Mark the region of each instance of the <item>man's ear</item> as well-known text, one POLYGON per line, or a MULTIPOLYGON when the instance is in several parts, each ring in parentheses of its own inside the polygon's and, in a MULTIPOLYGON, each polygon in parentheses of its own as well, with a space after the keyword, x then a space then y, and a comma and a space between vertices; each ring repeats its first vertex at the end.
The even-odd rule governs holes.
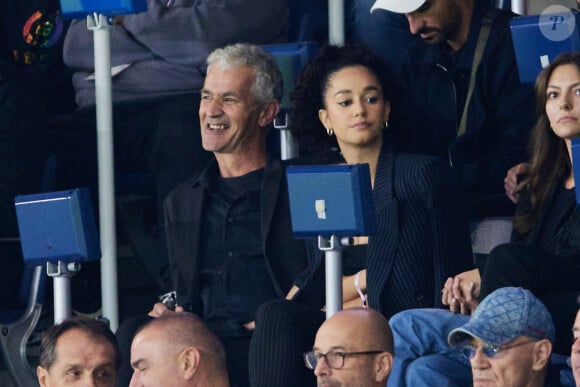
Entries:
POLYGON ((258 125, 261 127, 266 127, 271 124, 280 110, 280 106, 279 102, 274 100, 263 104, 260 111, 258 119, 258 125))
POLYGON ((188 380, 193 378, 199 368, 201 355, 198 349, 194 347, 189 347, 183 350, 179 358, 180 364, 180 368, 183 372, 184 378, 188 380))
POLYGON ((533 370, 538 371, 543 370, 547 365, 549 361, 552 350, 552 345, 550 341, 546 339, 542 339, 534 344, 534 357, 533 370))
POLYGON ((48 376, 48 370, 40 366, 37 366, 37 370, 36 370, 38 381, 41 387, 48 387, 47 382, 48 376))
POLYGON ((390 372, 392 368, 393 360, 393 355, 388 352, 384 352, 377 355, 376 364, 375 363, 376 371, 375 369, 376 381, 379 382, 386 381, 390 372))

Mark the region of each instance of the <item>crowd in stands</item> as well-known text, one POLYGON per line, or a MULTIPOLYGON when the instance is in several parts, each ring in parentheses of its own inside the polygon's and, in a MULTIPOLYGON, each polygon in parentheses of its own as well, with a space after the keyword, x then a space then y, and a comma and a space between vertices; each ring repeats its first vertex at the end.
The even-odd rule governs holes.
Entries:
MULTIPOLYGON (((104 322, 81 317, 67 320, 44 331, 37 374, 40 385, 265 387, 270 386, 580 386, 580 303, 568 301, 580 292, 580 235, 571 144, 580 134, 580 53, 563 53, 541 72, 534 86, 520 84, 509 24, 513 13, 495 8, 489 0, 347 0, 347 30, 354 41, 341 46, 324 46, 301 72, 294 90, 285 90, 275 58, 259 45, 288 41, 288 2, 275 0, 229 1, 148 0, 148 11, 113 19, 111 41, 116 173, 144 173, 152 183, 153 206, 160 229, 155 236, 160 251, 154 262, 144 262, 160 292, 175 290, 175 306, 153 301, 151 310, 125 320, 114 335, 104 322), (359 237, 344 251, 343 310, 325 320, 325 260, 316 240, 293 238, 285 166, 292 164, 368 163, 378 232, 359 237), (485 258, 475 261, 471 249, 469 219, 498 215, 514 217, 511 242, 495 247, 485 258), (281 161, 268 144, 269 131, 280 109, 283 92, 292 95, 291 129, 300 146, 298 159, 281 161)), ((12 204, 14 195, 43 190, 47 154, 57 158, 53 187, 90 186, 96 194, 96 135, 92 37, 83 20, 62 21, 56 1, 42 0, 26 3, 9 1, 0 5, 0 30, 10 39, 0 40, 0 238, 18 236, 12 204)), ((84 302, 95 291, 95 273, 88 268, 85 288, 73 288, 74 302, 84 302)))
MULTIPOLYGON (((552 369, 558 355, 552 354, 556 331, 550 315, 544 304, 528 290, 520 287, 504 287, 493 292, 483 301, 474 314, 436 339, 447 341, 454 351, 448 357, 454 357, 455 366, 468 366, 473 376, 457 385, 447 380, 446 385, 469 386, 579 386, 578 357, 580 352, 577 341, 580 309, 573 326, 575 338, 572 344, 570 362, 572 374, 563 377, 552 369)), ((437 368, 427 369, 413 382, 421 384, 407 384, 392 378, 394 360, 399 354, 388 320, 380 313, 368 307, 353 307, 338 312, 324 322, 317 331, 311 349, 302 355, 305 368, 314 373, 319 386, 334 386, 437 385, 426 381, 431 371, 439 372, 437 368)), ((136 387, 167 385, 175 386, 226 387, 238 384, 228 379, 226 354, 222 343, 197 315, 186 312, 161 315, 139 328, 131 344, 131 365, 134 370, 129 386, 136 387)), ((76 316, 44 331, 41 345, 40 364, 37 369, 38 380, 41 387, 89 385, 103 387, 115 387, 120 358, 116 339, 105 322, 76 316)))

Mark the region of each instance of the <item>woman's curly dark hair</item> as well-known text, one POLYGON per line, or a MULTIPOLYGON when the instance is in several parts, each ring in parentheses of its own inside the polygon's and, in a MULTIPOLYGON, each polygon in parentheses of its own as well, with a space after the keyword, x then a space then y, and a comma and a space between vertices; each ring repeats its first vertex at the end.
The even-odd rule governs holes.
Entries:
POLYGON ((370 70, 374 74, 381 86, 384 99, 389 100, 386 78, 380 61, 366 46, 356 43, 349 43, 343 46, 329 45, 322 48, 317 56, 306 65, 298 77, 297 85, 291 94, 291 99, 293 106, 290 117, 291 129, 298 141, 301 155, 304 156, 324 153, 337 147, 336 139, 327 135, 324 127, 318 117, 318 111, 324 107, 324 95, 328 86, 329 78, 338 71, 346 67, 355 66, 362 66, 370 70))

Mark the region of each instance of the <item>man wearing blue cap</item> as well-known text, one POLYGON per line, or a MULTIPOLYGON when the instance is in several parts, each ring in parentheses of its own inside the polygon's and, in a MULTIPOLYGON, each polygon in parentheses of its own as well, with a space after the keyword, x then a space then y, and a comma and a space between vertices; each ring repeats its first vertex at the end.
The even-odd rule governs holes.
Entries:
POLYGON ((531 292, 522 288, 504 287, 489 294, 479 305, 471 317, 437 309, 423 309, 424 313, 414 313, 411 319, 405 311, 396 315, 389 322, 394 335, 396 355, 388 386, 440 386, 453 387, 474 386, 516 387, 521 386, 560 386, 552 383, 552 379, 558 379, 557 375, 546 376, 555 336, 555 328, 548 310, 531 292))
POLYGON ((520 85, 509 23, 513 13, 494 8, 489 0, 376 0, 370 12, 380 9, 406 15, 411 33, 418 36, 407 49, 402 68, 401 90, 405 94, 393 109, 391 120, 397 122, 393 140, 403 150, 434 155, 446 159, 459 172, 465 191, 469 196, 471 216, 486 216, 512 213, 513 208, 504 194, 504 178, 509 168, 525 160, 528 132, 534 122, 533 85, 520 85))
POLYGON ((450 332, 448 338, 449 344, 459 347, 463 353, 470 361, 473 379, 473 386, 513 386, 544 386, 549 361, 555 336, 555 330, 550 314, 544 305, 529 291, 522 288, 507 287, 496 290, 484 299, 468 322, 450 332))

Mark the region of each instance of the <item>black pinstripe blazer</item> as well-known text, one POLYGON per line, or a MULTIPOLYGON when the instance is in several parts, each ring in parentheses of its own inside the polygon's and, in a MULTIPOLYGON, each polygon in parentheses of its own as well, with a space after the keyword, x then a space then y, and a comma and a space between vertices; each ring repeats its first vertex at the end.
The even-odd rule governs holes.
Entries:
MULTIPOLYGON (((437 307, 441 306, 440 292, 446 278, 473 267, 471 248, 464 197, 456 175, 445 162, 435 157, 397 153, 385 144, 379 157, 373 193, 378 230, 369 240, 367 263, 367 289, 370 307, 378 310, 388 317, 399 311, 412 308, 437 307)), ((316 268, 295 299, 317 306, 324 304, 324 259, 320 259, 316 268)), ((313 255, 317 248, 313 242, 310 249, 313 255)))

